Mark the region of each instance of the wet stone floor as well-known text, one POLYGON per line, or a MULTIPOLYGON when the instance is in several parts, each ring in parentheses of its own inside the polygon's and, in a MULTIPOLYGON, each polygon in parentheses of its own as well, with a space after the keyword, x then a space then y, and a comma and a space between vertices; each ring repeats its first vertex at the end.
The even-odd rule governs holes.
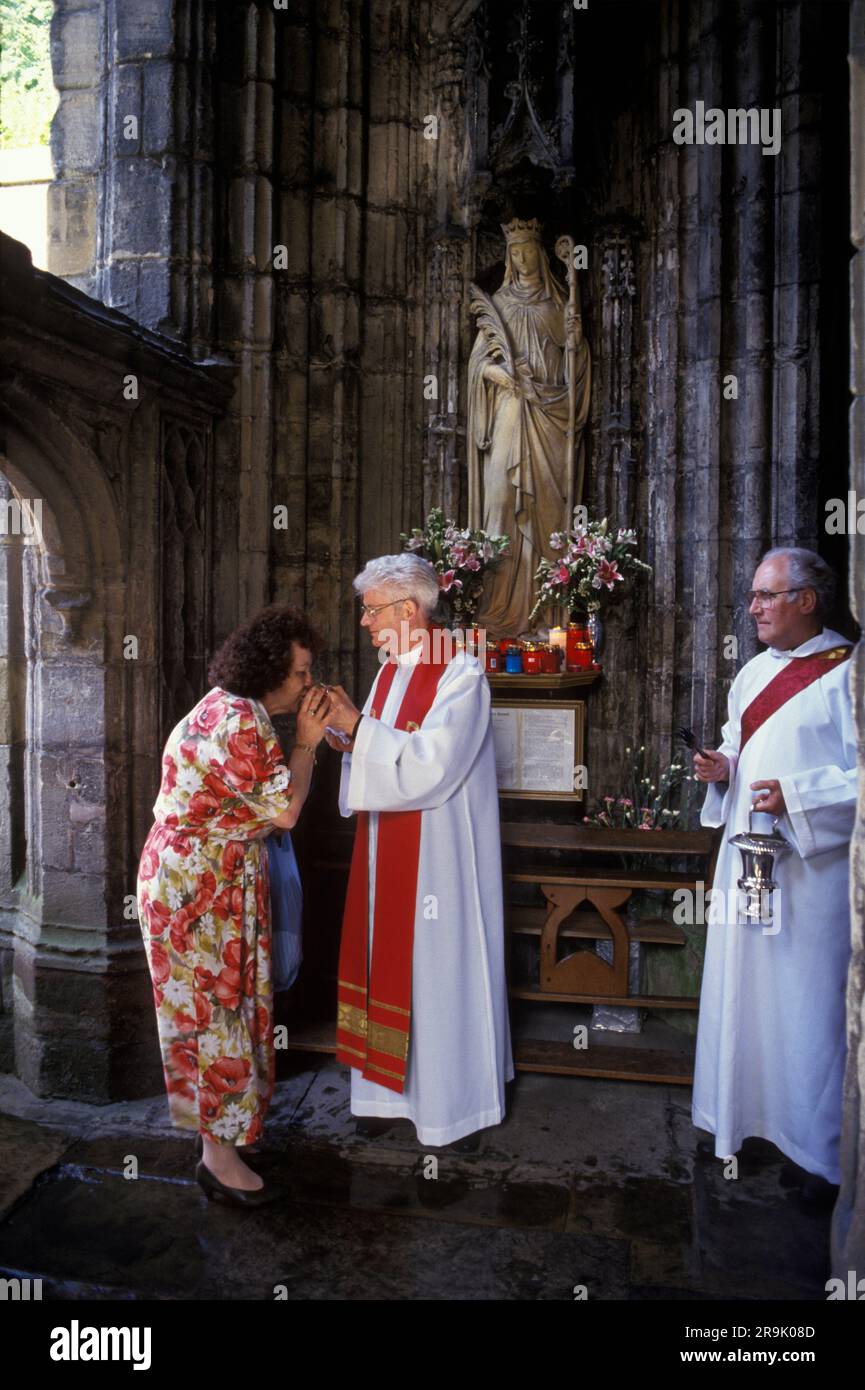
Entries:
POLYGON ((0 1276, 42 1278, 44 1299, 368 1299, 573 1300, 582 1289, 591 1300, 824 1300, 829 1270, 829 1213, 800 1210, 792 1167, 769 1144, 752 1144, 735 1180, 725 1177, 721 1161, 697 1159, 688 1088, 521 1074, 511 1088, 507 1120, 482 1132, 477 1153, 422 1148, 405 1120, 375 1138, 358 1137, 348 1103, 348 1073, 330 1059, 306 1059, 278 1087, 255 1162, 261 1173, 288 1186, 287 1200, 259 1211, 243 1211, 208 1202, 194 1180, 193 1139, 170 1128, 164 1097, 100 1107, 74 1102, 36 1100, 17 1080, 0 1077, 0 1276))

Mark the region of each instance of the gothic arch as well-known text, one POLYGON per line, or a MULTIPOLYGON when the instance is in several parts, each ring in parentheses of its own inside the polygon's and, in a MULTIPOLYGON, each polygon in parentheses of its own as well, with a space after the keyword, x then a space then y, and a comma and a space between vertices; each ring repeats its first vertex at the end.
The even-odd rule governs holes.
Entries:
POLYGON ((72 429, 50 405, 13 385, 2 393, 2 404, 6 413, 4 471, 19 495, 42 499, 41 599, 60 616, 60 635, 68 642, 81 627, 84 610, 88 610, 88 630, 98 621, 106 583, 123 575, 117 503, 98 460, 83 441, 81 431, 72 429))
POLYGON ((122 918, 122 875, 116 872, 116 843, 109 854, 108 833, 127 794, 117 755, 122 744, 121 649, 124 586, 118 505, 99 460, 53 405, 12 383, 1 393, 6 424, 0 469, 18 498, 30 503, 20 583, 8 600, 24 606, 14 623, 20 650, 7 653, 9 680, 16 681, 15 706, 23 711, 23 752, 10 783, 13 825, 23 826, 23 835, 0 837, 0 855, 6 855, 0 898, 0 954, 4 964, 1 1003, 14 1072, 37 1094, 55 1089, 65 1052, 79 1079, 72 1092, 97 1098, 107 1089, 101 1067, 109 1065, 111 1021, 104 978, 116 948, 112 922, 122 918))

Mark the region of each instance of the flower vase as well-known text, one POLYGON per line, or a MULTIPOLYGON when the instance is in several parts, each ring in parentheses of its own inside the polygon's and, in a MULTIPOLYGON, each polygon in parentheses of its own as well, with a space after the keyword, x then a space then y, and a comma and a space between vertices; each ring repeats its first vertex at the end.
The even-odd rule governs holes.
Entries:
POLYGON ((603 622, 598 612, 590 612, 587 621, 589 635, 592 645, 593 664, 599 664, 605 634, 603 622))

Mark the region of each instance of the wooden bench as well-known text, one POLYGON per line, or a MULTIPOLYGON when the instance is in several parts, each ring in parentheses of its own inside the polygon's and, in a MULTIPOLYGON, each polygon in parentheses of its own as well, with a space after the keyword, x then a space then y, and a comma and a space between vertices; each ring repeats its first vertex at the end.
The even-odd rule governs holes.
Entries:
MULTIPOLYGON (((557 862, 522 862, 506 868, 505 881, 516 884, 537 884, 546 901, 545 908, 510 905, 505 911, 508 934, 540 937, 538 977, 535 986, 510 985, 511 998, 539 1003, 604 1004, 615 1007, 697 1010, 699 997, 632 994, 629 985, 630 943, 635 941, 643 944, 681 946, 688 940, 682 927, 657 917, 629 924, 623 914, 633 893, 642 889, 696 891, 701 882, 707 891, 711 884, 716 848, 715 832, 608 830, 581 825, 510 821, 502 824, 502 844, 506 851, 559 854, 557 862), (687 873, 659 867, 631 869, 602 861, 623 854, 647 856, 653 861, 683 858, 699 860, 698 873, 687 873), (585 949, 575 949, 560 958, 560 943, 583 940, 613 940, 612 963, 585 949)), ((647 1047, 600 1047, 593 1043, 590 1057, 579 1058, 571 1045, 524 1039, 517 1045, 524 1069, 685 1083, 693 1078, 681 1058, 660 1053, 650 1056, 647 1047)))

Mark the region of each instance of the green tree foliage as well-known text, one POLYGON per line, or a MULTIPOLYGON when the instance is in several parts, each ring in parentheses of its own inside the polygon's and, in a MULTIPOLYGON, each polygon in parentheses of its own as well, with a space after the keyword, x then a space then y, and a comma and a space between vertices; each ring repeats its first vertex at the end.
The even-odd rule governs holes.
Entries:
POLYGON ((54 7, 53 0, 0 0, 0 148, 27 148, 48 143, 51 119, 57 102, 50 59, 50 24, 54 7))

